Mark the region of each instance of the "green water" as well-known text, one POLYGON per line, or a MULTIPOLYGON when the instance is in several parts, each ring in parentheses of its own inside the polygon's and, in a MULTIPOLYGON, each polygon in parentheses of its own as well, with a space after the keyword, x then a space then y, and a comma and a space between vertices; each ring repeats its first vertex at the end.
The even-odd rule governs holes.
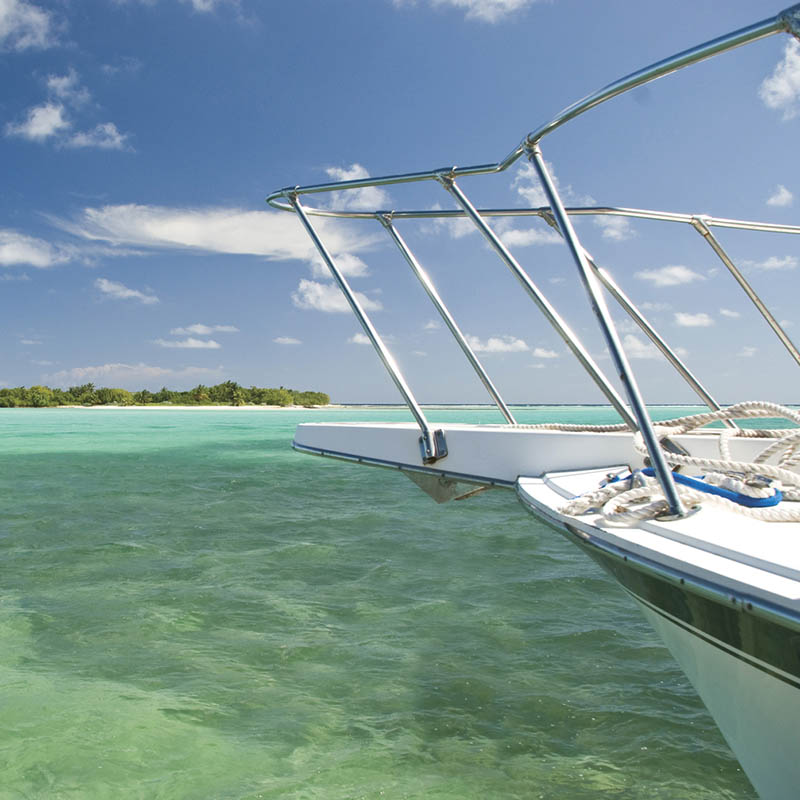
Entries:
MULTIPOLYGON (((626 595, 571 544, 527 515, 509 491, 486 492, 469 501, 438 506, 397 473, 298 455, 289 446, 299 420, 405 419, 404 412, 381 410, 292 412, 15 410, 0 410, 0 799, 10 798, 430 798, 436 800, 474 798, 755 798, 753 791, 693 690, 626 595)), ((611 419, 603 408, 520 410, 520 421, 611 419)), ((497 419, 493 411, 434 411, 434 419, 497 419)))

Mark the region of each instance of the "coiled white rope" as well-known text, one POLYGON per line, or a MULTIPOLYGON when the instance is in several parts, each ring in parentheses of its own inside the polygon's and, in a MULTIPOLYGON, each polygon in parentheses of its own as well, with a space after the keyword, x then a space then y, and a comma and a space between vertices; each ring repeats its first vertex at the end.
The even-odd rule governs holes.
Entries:
MULTIPOLYGON (((800 522, 800 475, 790 469, 800 460, 800 428, 786 429, 727 429, 718 433, 719 458, 707 458, 663 450, 663 457, 672 467, 689 466, 706 472, 703 482, 752 498, 768 498, 780 491, 783 499, 778 505, 762 508, 745 506, 732 500, 678 483, 676 488, 683 503, 690 507, 702 503, 717 505, 751 518, 769 522, 800 522), (751 462, 734 461, 730 454, 730 441, 737 437, 773 439, 751 462), (777 458, 778 466, 765 463, 769 458, 777 458)), ((635 471, 629 478, 608 483, 598 489, 575 498, 560 509, 562 514, 581 515, 593 509, 599 511, 606 520, 617 523, 631 523, 668 513, 668 505, 660 485, 656 479, 635 471)), ((784 418, 800 426, 800 412, 770 402, 748 401, 720 410, 682 417, 656 423, 653 428, 659 441, 694 430, 715 421, 772 417, 784 418)), ((525 426, 528 427, 580 431, 618 431, 627 429, 625 425, 607 426, 554 425, 525 426)), ((642 435, 637 431, 634 435, 634 447, 643 457, 648 455, 642 435)))

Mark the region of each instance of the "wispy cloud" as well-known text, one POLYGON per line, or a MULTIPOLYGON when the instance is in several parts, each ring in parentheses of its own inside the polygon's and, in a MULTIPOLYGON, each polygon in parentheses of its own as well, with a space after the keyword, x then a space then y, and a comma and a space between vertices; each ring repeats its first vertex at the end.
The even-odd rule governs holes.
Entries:
POLYGON ((180 340, 175 340, 155 339, 154 343, 164 348, 187 349, 220 349, 221 345, 213 339, 203 340, 190 337, 180 340))
POLYGON ((71 124, 65 117, 65 108, 60 104, 48 102, 41 105, 30 108, 21 122, 15 123, 7 123, 5 130, 6 136, 19 137, 36 142, 42 142, 56 135, 69 128, 71 124))
POLYGON ((178 327, 170 330, 170 334, 178 336, 185 335, 192 335, 207 336, 216 333, 234 333, 239 332, 238 328, 232 325, 208 325, 198 323, 183 327, 178 327))
POLYGON ((720 315, 732 319, 736 319, 741 317, 741 313, 736 311, 725 308, 720 308, 719 311, 720 315))
POLYGON ((742 261, 742 266, 755 270, 773 271, 782 270, 791 270, 796 268, 799 262, 797 257, 791 255, 787 255, 781 258, 774 256, 769 257, 763 261, 750 261, 746 260, 742 261))
MULTIPOLYGON (((370 210, 375 211, 388 208, 391 204, 387 193, 379 187, 365 187, 365 188, 345 190, 332 193, 330 206, 340 209, 357 210, 370 210)), ((364 179, 370 177, 369 173, 361 164, 353 163, 349 168, 331 167, 325 169, 327 174, 334 182, 364 179)))
POLYGON ((622 340, 623 349, 629 359, 637 359, 641 360, 658 359, 660 354, 656 347, 650 342, 644 340, 633 334, 626 334, 622 340))
POLYGON ((24 0, 0 0, 0 50, 22 51, 28 49, 44 49, 55 45, 55 38, 53 21, 51 15, 37 6, 24 0))
POLYGON ((66 141, 67 146, 75 148, 96 148, 110 150, 123 150, 128 149, 128 135, 120 132, 113 122, 97 124, 93 130, 76 133, 66 141))
POLYGON ((545 359, 549 359, 558 358, 559 354, 555 351, 544 348, 539 347, 535 347, 530 353, 536 358, 545 359))
MULTIPOLYGON (((546 207, 550 205, 538 176, 536 169, 531 163, 525 162, 518 169, 511 186, 532 208, 546 207)), ((552 164, 546 161, 546 166, 559 194, 564 202, 572 204, 589 205, 594 203, 594 199, 589 195, 576 192, 571 185, 563 186, 556 174, 552 164)))
MULTIPOLYGON (((494 229, 508 247, 522 247, 534 245, 557 244, 562 242, 561 236, 554 230, 538 219, 534 227, 514 228, 512 218, 500 218, 493 221, 492 225, 494 229)), ((474 230, 474 225, 470 224, 474 230)))
POLYGON ((136 300, 146 305, 151 305, 159 303, 159 299, 155 295, 130 288, 121 283, 116 282, 103 278, 97 278, 94 285, 101 293, 110 298, 121 300, 136 300))
MULTIPOLYGON (((209 252, 261 256, 271 260, 297 259, 312 264, 319 262, 316 250, 294 215, 285 212, 253 211, 236 208, 176 208, 128 204, 84 209, 76 220, 53 219, 54 223, 66 231, 88 240, 99 240, 118 245, 130 245, 158 249, 182 249, 209 252)), ((320 220, 314 224, 335 258, 372 248, 379 239, 379 234, 367 235, 346 225, 332 225, 326 220, 320 220)))
POLYGON ((371 343, 370 339, 363 332, 357 332, 347 340, 349 343, 361 345, 370 345, 371 343))
POLYGON ((71 133, 73 126, 68 107, 72 109, 72 114, 80 113, 89 103, 91 96, 87 88, 81 85, 79 75, 71 68, 65 75, 49 75, 46 80, 48 98, 46 102, 28 109, 21 121, 8 123, 5 127, 6 135, 40 143, 52 140, 59 146, 78 148, 93 148, 120 150, 130 149, 127 134, 121 133, 113 122, 100 123, 90 130, 71 133))
POLYGON ((430 320, 423 325, 423 330, 427 331, 440 330, 443 326, 441 321, 437 320, 430 320))
POLYGON ((56 75, 52 74, 48 76, 46 84, 49 92, 52 96, 72 105, 77 107, 85 105, 91 98, 90 94, 87 88, 81 85, 78 73, 71 67, 65 75, 56 75))
POLYGON ((523 340, 510 335, 492 336, 485 340, 482 340, 475 336, 469 335, 464 336, 474 352, 493 353, 524 352, 530 349, 527 343, 523 340))
MULTIPOLYGON (((334 257, 335 264, 341 273, 348 277, 364 277, 370 274, 367 264, 359 257, 350 253, 340 253, 334 257)), ((322 278, 330 278, 331 274, 329 269, 322 259, 317 253, 312 256, 311 266, 312 276, 322 278)))
POLYGON ((707 313, 702 312, 694 314, 683 312, 676 312, 674 316, 675 324, 682 327, 709 327, 715 324, 713 320, 707 313))
POLYGON ((635 232, 631 227, 629 218, 617 216, 607 216, 603 215, 594 217, 594 224, 601 229, 603 238, 613 241, 625 241, 635 237, 635 232))
POLYGON ((775 207, 787 207, 792 205, 793 199, 793 193, 782 184, 778 184, 774 193, 768 198, 767 205, 775 207))
POLYGON ((782 112, 782 119, 787 120, 796 117, 800 112, 800 42, 790 37, 785 45, 783 58, 776 66, 772 74, 763 81, 759 88, 759 96, 768 108, 782 112))
POLYGON ((0 266, 8 266, 23 265, 38 268, 46 268, 69 261, 73 257, 69 252, 44 240, 28 236, 13 230, 0 230, 0 266))
POLYGON ((745 346, 736 354, 740 357, 749 358, 754 356, 757 352, 757 348, 753 346, 745 346))
MULTIPOLYGON (((491 23, 496 23, 516 12, 521 10, 533 4, 537 0, 428 0, 433 7, 451 7, 463 11, 467 19, 491 23)), ((395 6, 416 5, 418 0, 394 0, 395 6)))
POLYGON ((211 380, 223 377, 224 369, 221 365, 217 368, 189 367, 172 369, 141 363, 136 364, 116 363, 71 368, 43 376, 45 383, 62 387, 89 382, 136 390, 146 387, 156 388, 165 383, 184 382, 200 380, 211 380))
MULTIPOLYGON (((304 310, 315 310, 336 313, 346 313, 351 311, 349 304, 339 288, 333 284, 327 284, 309 280, 301 279, 297 289, 291 296, 294 306, 304 310)), ((382 310, 382 305, 378 300, 373 300, 361 293, 354 293, 364 309, 368 311, 382 310)))
POLYGON ((637 271, 635 277, 652 283, 655 287, 660 288, 687 284, 696 281, 705 279, 702 275, 682 265, 674 265, 656 269, 637 271))
POLYGON ((273 342, 282 345, 298 345, 302 344, 302 341, 296 338, 292 337, 283 336, 281 337, 277 337, 273 339, 273 342))

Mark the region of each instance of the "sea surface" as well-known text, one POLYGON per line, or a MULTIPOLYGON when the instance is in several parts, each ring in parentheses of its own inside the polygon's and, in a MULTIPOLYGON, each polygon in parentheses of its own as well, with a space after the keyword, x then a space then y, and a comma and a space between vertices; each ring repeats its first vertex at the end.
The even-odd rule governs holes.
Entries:
MULTIPOLYGON (((603 571, 566 540, 528 515, 508 490, 487 491, 467 501, 437 505, 399 473, 300 455, 290 448, 298 421, 406 419, 407 413, 390 409, 288 411, 0 409, 0 799, 78 798, 338 800, 364 798, 607 800, 756 798, 753 790, 691 686, 631 601, 603 571)), ((598 407, 520 408, 519 421, 612 421, 613 413, 598 407)), ((434 420, 499 421, 495 411, 465 408, 430 412, 434 420)), ((687 413, 681 409, 658 409, 662 417, 687 413)))

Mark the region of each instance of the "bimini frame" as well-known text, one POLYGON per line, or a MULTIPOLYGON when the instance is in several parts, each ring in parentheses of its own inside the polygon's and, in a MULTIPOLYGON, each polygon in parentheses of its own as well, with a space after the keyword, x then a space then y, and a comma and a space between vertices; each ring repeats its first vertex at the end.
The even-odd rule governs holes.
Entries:
POLYGON ((664 59, 614 82, 561 111, 552 120, 528 134, 506 158, 496 163, 465 167, 448 167, 428 171, 284 188, 266 198, 271 207, 296 213, 419 425, 422 461, 429 464, 448 455, 443 433, 432 429, 393 357, 311 222, 311 216, 377 220, 394 241, 509 425, 515 424, 514 418, 428 276, 394 225, 397 219, 466 217, 471 220, 542 312, 629 427, 640 432, 673 517, 686 514, 610 314, 602 290, 604 286, 707 405, 714 410, 720 406, 616 284, 592 259, 583 247, 571 223, 571 215, 612 215, 689 224, 705 239, 749 297, 799 366, 800 352, 746 280, 710 230, 716 227, 799 234, 800 227, 628 208, 565 208, 545 162, 540 143, 544 137, 583 113, 623 93, 705 59, 780 32, 790 33, 800 40, 800 3, 772 17, 664 59), (573 332, 485 220, 505 216, 539 216, 557 230, 565 240, 599 324, 628 403, 624 401, 573 332), (359 211, 316 208, 301 203, 300 196, 424 181, 438 181, 461 208, 454 211, 359 211), (533 164, 547 196, 549 207, 522 209, 476 209, 456 182, 461 177, 499 173, 507 169, 524 155, 533 164))

